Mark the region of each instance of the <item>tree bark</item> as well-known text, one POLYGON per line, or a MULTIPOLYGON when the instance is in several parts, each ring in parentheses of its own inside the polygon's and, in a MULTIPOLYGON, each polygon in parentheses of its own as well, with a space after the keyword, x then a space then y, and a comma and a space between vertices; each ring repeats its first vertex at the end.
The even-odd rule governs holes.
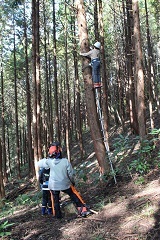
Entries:
POLYGON ((145 111, 144 91, 144 77, 142 59, 142 50, 141 41, 140 26, 139 11, 138 0, 133 0, 132 6, 133 10, 134 28, 134 39, 135 59, 134 78, 136 85, 136 102, 138 119, 139 131, 140 138, 142 139, 145 137, 146 133, 145 111))
POLYGON ((53 45, 54 43, 53 49, 54 53, 53 51, 53 57, 54 73, 54 97, 55 113, 55 117, 54 115, 55 122, 56 136, 58 141, 60 141, 60 126, 58 110, 58 93, 57 76, 57 55, 56 57, 57 53, 55 52, 57 52, 56 35, 56 27, 55 10, 55 0, 53 0, 53 30, 53 45))
MULTIPOLYGON (((108 171, 109 167, 105 158, 106 154, 105 147, 103 142, 103 138, 101 133, 99 121, 97 115, 97 109, 96 107, 94 93, 92 87, 92 77, 91 70, 88 66, 87 68, 84 68, 83 75, 85 89, 85 93, 87 106, 88 120, 95 151, 96 156, 99 164, 100 169, 100 173, 103 174, 108 171)), ((78 22, 79 36, 81 49, 80 50, 81 52, 85 52, 89 51, 89 45, 87 27, 85 15, 84 5, 84 1, 82 0, 77 0, 77 5, 76 3, 77 9, 77 16, 78 22)), ((83 57, 82 62, 83 67, 88 65, 89 63, 89 59, 85 57, 83 57)))
MULTIPOLYGON (((15 30, 14 21, 13 19, 14 33, 14 86, 15 102, 15 115, 16 131, 16 151, 17 155, 16 158, 16 162, 17 178, 19 179, 21 178, 20 171, 20 154, 19 133, 18 116, 18 107, 17 90, 17 77, 16 60, 16 35, 15 30)), ((13 17, 14 19, 14 16, 13 17)))
MULTIPOLYGON (((75 120, 76 124, 75 128, 77 137, 80 150, 80 155, 82 160, 85 153, 85 152, 83 144, 82 131, 82 116, 80 106, 81 99, 80 90, 80 84, 78 70, 78 62, 77 49, 76 32, 75 21, 75 17, 74 15, 72 21, 73 25, 72 29, 73 35, 73 51, 74 67, 75 89, 75 120)), ((74 4, 74 0, 73 1, 73 6, 74 4)))
POLYGON ((1 64, 1 99, 2 111, 1 115, 2 127, 2 159, 3 163, 4 175, 4 182, 7 183, 8 181, 7 167, 6 162, 7 162, 6 153, 6 147, 5 132, 5 121, 4 116, 5 112, 4 101, 4 83, 3 74, 3 70, 2 61, 1 64))
POLYGON ((66 122, 65 126, 66 134, 66 140, 67 154, 68 160, 71 161, 70 150, 70 140, 69 142, 70 136, 70 106, 69 89, 69 85, 68 66, 69 68, 68 61, 68 32, 67 30, 68 26, 67 21, 66 4, 65 5, 65 14, 66 18, 65 27, 65 34, 64 32, 65 36, 65 73, 66 85, 65 89, 66 101, 66 122))
POLYGON ((38 178, 38 174, 37 161, 41 158, 41 154, 40 137, 40 77, 39 73, 40 67, 39 48, 39 2, 38 0, 36 1, 32 0, 32 62, 33 70, 32 74, 33 88, 33 97, 34 95, 33 102, 33 130, 34 150, 34 157, 35 169, 37 180, 38 178))
POLYGON ((25 3, 24 6, 24 33, 25 47, 24 45, 25 51, 25 60, 26 78, 26 87, 27 105, 27 135, 28 153, 28 160, 29 164, 28 171, 30 175, 32 173, 33 177, 35 174, 35 172, 33 158, 32 138, 32 134, 31 127, 32 119, 31 102, 31 92, 30 85, 29 74, 28 57, 28 49, 27 32, 27 28, 25 12, 25 3))
POLYGON ((137 115, 137 111, 135 101, 135 86, 133 68, 133 44, 133 19, 132 4, 132 0, 126 0, 126 4, 127 20, 125 26, 126 48, 126 57, 127 61, 126 66, 127 75, 128 85, 128 101, 129 115, 131 131, 134 133, 139 134, 138 122, 137 115))
POLYGON ((5 196, 5 192, 3 180, 3 176, 2 165, 2 151, 1 138, 0 140, 0 199, 4 198, 5 196))

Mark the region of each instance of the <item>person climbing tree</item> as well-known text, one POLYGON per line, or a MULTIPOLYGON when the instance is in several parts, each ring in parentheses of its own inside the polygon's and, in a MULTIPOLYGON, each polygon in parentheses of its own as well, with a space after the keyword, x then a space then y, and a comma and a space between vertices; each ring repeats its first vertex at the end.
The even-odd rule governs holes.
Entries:
POLYGON ((73 173, 73 169, 70 163, 67 158, 62 158, 62 151, 59 142, 54 142, 56 143, 51 144, 48 154, 49 158, 46 158, 42 159, 38 162, 38 166, 41 167, 46 167, 50 168, 50 175, 49 180, 48 187, 51 191, 53 197, 52 200, 52 207, 54 212, 55 218, 62 218, 62 216, 60 206, 60 198, 59 196, 61 191, 69 195, 71 199, 76 205, 78 212, 79 216, 85 217, 91 213, 81 199, 81 198, 77 193, 77 191, 74 191, 74 186, 73 188, 74 182, 73 173))
POLYGON ((100 68, 100 50, 101 44, 100 42, 96 42, 94 45, 94 48, 92 49, 88 52, 84 53, 80 53, 81 56, 89 57, 91 60, 92 73, 92 77, 94 88, 98 88, 101 87, 101 83, 100 68))

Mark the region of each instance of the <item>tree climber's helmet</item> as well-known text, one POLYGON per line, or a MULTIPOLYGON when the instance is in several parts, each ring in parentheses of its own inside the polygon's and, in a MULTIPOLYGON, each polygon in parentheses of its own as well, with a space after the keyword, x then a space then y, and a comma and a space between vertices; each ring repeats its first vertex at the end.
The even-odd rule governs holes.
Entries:
POLYGON ((94 45, 94 47, 98 48, 99 50, 101 46, 101 43, 100 42, 96 42, 94 45))

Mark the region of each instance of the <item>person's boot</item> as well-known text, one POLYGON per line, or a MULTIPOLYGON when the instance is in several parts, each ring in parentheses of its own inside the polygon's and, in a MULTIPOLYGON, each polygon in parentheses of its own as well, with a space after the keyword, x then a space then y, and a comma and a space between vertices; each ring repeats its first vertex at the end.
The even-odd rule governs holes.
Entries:
POLYGON ((84 206, 80 207, 78 207, 78 214, 82 217, 86 217, 92 213, 84 206))
POLYGON ((43 215, 47 214, 46 213, 46 207, 42 206, 41 213, 43 215))
POLYGON ((52 208, 50 206, 48 209, 48 215, 51 215, 52 213, 52 208))

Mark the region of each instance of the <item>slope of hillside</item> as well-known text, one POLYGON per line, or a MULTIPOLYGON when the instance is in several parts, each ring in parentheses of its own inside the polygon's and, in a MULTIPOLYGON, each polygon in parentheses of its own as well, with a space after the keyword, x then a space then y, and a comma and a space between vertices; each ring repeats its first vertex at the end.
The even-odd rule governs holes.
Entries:
MULTIPOLYGON (((102 183, 98 179, 98 168, 92 147, 92 142, 87 134, 84 140, 87 147, 87 152, 85 160, 77 165, 75 161, 80 162, 78 148, 74 143, 72 150, 72 155, 75 158, 74 165, 77 172, 76 185, 81 194, 85 200, 95 212, 87 218, 79 218, 72 204, 68 204, 69 210, 64 208, 65 215, 63 219, 57 220, 48 215, 42 217, 40 211, 40 194, 34 187, 34 183, 30 185, 30 188, 26 188, 25 193, 9 202, 10 208, 7 215, 4 208, 4 214, 1 218, 0 224, 7 222, 15 224, 7 227, 6 231, 10 232, 11 236, 6 236, 1 239, 8 240, 67 240, 128 240, 156 240, 160 239, 160 184, 159 180, 160 172, 159 168, 155 167, 141 178, 136 174, 116 174, 117 184, 115 184, 114 179, 111 178, 102 183)), ((68 197, 62 194, 61 202, 68 200, 68 197)), ((129 152, 126 159, 131 159, 132 157, 129 152)))

